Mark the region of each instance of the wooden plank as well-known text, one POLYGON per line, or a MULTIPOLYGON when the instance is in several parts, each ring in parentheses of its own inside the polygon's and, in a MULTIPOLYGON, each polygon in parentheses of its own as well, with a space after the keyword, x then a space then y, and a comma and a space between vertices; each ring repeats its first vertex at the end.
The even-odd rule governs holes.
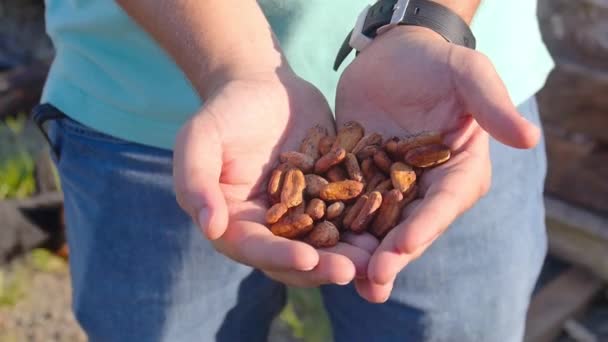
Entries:
POLYGON ((526 324, 526 331, 524 341, 529 342, 546 342, 551 341, 560 334, 563 325, 567 320, 580 314, 592 300, 594 296, 600 292, 603 284, 600 280, 589 273, 579 268, 571 267, 546 286, 540 290, 532 300, 528 313, 526 324))
POLYGON ((608 282, 608 219, 558 200, 549 196, 545 196, 546 218, 550 253, 555 256, 572 264, 583 267, 602 279, 608 282))
POLYGON ((563 328, 566 333, 576 342, 596 342, 598 341, 596 336, 584 326, 573 319, 569 319, 564 323, 563 328))

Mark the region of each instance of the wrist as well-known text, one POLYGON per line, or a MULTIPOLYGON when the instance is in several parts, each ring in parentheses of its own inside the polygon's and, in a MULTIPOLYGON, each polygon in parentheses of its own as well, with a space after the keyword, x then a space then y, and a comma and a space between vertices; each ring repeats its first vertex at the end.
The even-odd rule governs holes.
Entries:
MULTIPOLYGON (((390 41, 393 40, 398 40, 402 41, 404 38, 412 40, 422 40, 432 42, 436 41, 443 43, 447 43, 445 39, 438 33, 430 28, 419 26, 403 25, 395 27, 377 38, 390 41)), ((372 44, 370 48, 374 45, 372 44)))
POLYGON ((205 86, 199 90, 202 98, 206 100, 235 84, 262 84, 266 85, 271 84, 289 83, 287 80, 295 79, 297 76, 288 64, 284 64, 276 66, 256 66, 256 68, 247 68, 242 65, 235 67, 227 67, 218 69, 211 73, 208 73, 204 82, 205 86))
MULTIPOLYGON (((464 46, 475 50, 476 41, 468 23, 476 10, 479 0, 465 0, 457 2, 455 7, 453 1, 443 0, 380 0, 374 4, 366 6, 359 15, 353 28, 346 38, 338 52, 334 65, 334 70, 338 69, 340 65, 353 49, 361 52, 375 40, 389 31, 393 31, 400 26, 409 26, 424 27, 436 32, 449 42, 458 45, 464 46)), ((399 30, 403 32, 422 32, 419 30, 399 30)))
POLYGON ((480 0, 464 0, 466 1, 458 0, 432 0, 450 9, 459 16, 468 24, 470 24, 478 7, 480 3, 480 0))
POLYGON ((216 92, 220 89, 231 83, 243 81, 253 82, 258 81, 266 82, 273 81, 278 81, 283 77, 294 74, 290 67, 286 62, 278 63, 270 63, 266 59, 266 63, 262 62, 259 63, 249 62, 229 64, 220 66, 208 72, 201 81, 201 85, 197 88, 202 98, 206 99, 216 92))

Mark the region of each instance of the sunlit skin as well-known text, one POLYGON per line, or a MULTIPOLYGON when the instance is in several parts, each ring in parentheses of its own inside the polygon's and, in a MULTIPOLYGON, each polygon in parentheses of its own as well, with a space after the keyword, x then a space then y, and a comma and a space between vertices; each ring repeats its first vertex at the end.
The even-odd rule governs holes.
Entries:
POLYGON ((277 73, 258 74, 255 78, 230 82, 219 88, 210 97, 203 109, 186 124, 179 134, 175 150, 174 171, 176 191, 180 205, 193 216, 218 251, 239 262, 258 268, 274 279, 293 286, 316 286, 329 283, 346 284, 352 281, 356 274, 364 275, 371 253, 378 244, 372 237, 359 237, 349 243, 341 243, 329 249, 317 250, 305 243, 274 236, 264 224, 264 217, 268 204, 265 188, 269 173, 276 164, 280 151, 297 150, 308 129, 314 124, 321 124, 334 134, 333 118, 327 102, 318 90, 288 70, 277 73))
POLYGON ((505 87, 487 57, 478 52, 449 43, 433 31, 418 27, 397 27, 379 37, 354 60, 343 73, 338 88, 336 104, 336 120, 338 126, 350 120, 356 120, 362 123, 368 131, 377 131, 386 136, 399 136, 426 130, 440 131, 453 152, 450 161, 425 173, 420 180, 420 197, 404 210, 402 222, 387 235, 373 254, 369 264, 366 279, 356 279, 356 287, 362 296, 371 302, 382 302, 388 299, 396 276, 407 264, 421 255, 428 246, 461 214, 475 204, 489 189, 491 182, 491 165, 489 155, 489 134, 502 143, 518 148, 532 148, 539 141, 540 131, 520 115, 511 101, 505 87))
POLYGON ((296 76, 290 68, 268 23, 256 1, 194 0, 165 1, 119 0, 119 4, 163 47, 181 68, 205 103, 202 110, 186 123, 179 134, 174 149, 174 182, 178 203, 193 219, 218 251, 239 262, 260 269, 273 278, 289 285, 314 286, 330 283, 344 284, 352 281, 356 273, 365 274, 372 247, 364 237, 352 242, 368 249, 342 243, 328 251, 318 251, 306 244, 273 236, 263 222, 267 204, 263 189, 269 171, 282 151, 296 149, 310 126, 319 122, 333 132, 333 120, 327 102, 317 89, 296 76))
MULTIPOLYGON (((174 181, 178 202, 200 227, 218 251, 239 262, 262 270, 272 278, 290 285, 313 286, 330 283, 345 284, 354 279, 359 293, 369 301, 380 302, 388 298, 396 274, 410 261, 419 255, 461 213, 475 203, 489 188, 491 171, 488 153, 488 132, 503 143, 522 148, 531 147, 538 141, 539 131, 519 117, 490 61, 479 53, 449 44, 434 32, 423 28, 397 27, 378 38, 345 70, 339 85, 336 108, 338 125, 350 120, 358 120, 369 130, 393 136, 425 129, 441 129, 454 152, 450 162, 425 174, 421 181, 423 199, 414 202, 404 214, 406 219, 379 244, 371 235, 344 235, 344 242, 331 249, 318 251, 303 243, 273 236, 262 223, 267 204, 263 190, 264 183, 280 152, 296 149, 308 128, 315 124, 321 124, 333 131, 334 127, 329 107, 319 91, 293 73, 256 1, 238 1, 239 11, 234 11, 234 2, 221 0, 154 2, 142 0, 119 0, 120 4, 175 60, 205 102, 203 108, 186 123, 178 135, 174 151, 174 181)), ((479 1, 440 0, 468 21, 472 18, 479 1)))

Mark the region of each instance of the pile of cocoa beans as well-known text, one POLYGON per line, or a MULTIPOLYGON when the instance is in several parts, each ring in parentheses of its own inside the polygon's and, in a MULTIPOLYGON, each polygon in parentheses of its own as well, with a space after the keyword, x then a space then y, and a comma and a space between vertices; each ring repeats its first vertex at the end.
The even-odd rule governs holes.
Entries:
POLYGON ((451 153, 439 133, 427 131, 404 137, 393 137, 386 140, 378 133, 365 134, 362 124, 352 121, 339 128, 337 136, 328 135, 327 129, 320 126, 310 127, 298 151, 283 152, 280 156, 281 164, 272 171, 267 189, 271 206, 266 215, 266 221, 273 234, 290 239, 300 239, 317 248, 330 247, 338 243, 341 232, 350 231, 356 233, 369 232, 381 240, 398 222, 404 207, 417 197, 418 189, 416 182, 424 170, 441 164, 449 160, 451 153))

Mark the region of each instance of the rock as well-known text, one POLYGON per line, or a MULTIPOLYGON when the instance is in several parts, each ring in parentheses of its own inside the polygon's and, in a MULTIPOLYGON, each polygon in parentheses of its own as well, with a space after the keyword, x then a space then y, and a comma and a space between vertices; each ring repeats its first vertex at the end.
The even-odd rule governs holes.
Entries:
POLYGON ((608 0, 539 0, 538 5, 538 16, 543 37, 552 55, 557 59, 601 70, 608 71, 608 0))
POLYGON ((62 196, 58 193, 48 193, 23 200, 10 200, 0 201, 0 216, 2 219, 2 229, 0 229, 0 263, 8 261, 23 252, 53 241, 58 238, 63 239, 61 228, 61 222, 62 196))
POLYGON ((602 72, 573 64, 560 64, 550 75, 545 86, 537 95, 541 117, 546 124, 555 124, 569 131, 578 132, 603 141, 608 142, 608 95, 608 72, 602 72))
POLYGON ((545 131, 548 160, 549 166, 546 181, 546 192, 566 201, 591 209, 601 213, 608 214, 608 145, 604 146, 580 134, 574 134, 547 124, 545 131))

